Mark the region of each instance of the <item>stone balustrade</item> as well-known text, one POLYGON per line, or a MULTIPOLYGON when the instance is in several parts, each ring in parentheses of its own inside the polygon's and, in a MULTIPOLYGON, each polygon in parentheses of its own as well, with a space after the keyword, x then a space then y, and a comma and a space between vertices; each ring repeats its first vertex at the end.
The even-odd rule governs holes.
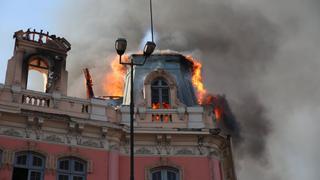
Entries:
POLYGON ((22 103, 25 104, 34 106, 45 107, 49 107, 50 103, 50 98, 48 98, 36 96, 25 94, 23 94, 22 97, 22 103))
POLYGON ((49 113, 62 114, 67 115, 71 117, 76 117, 89 119, 89 114, 91 113, 92 105, 90 100, 73 97, 64 96, 58 93, 47 93, 29 90, 22 89, 20 88, 1 85, 0 88, 0 102, 5 104, 9 104, 17 110, 35 110, 39 112, 49 113))
MULTIPOLYGON (((123 105, 118 108, 110 104, 109 100, 101 99, 97 98, 87 99, 65 96, 58 93, 46 93, 9 87, 10 86, 0 86, 0 102, 9 102, 19 110, 35 110, 40 112, 49 113, 61 114, 76 118, 80 118, 89 120, 104 121, 129 125, 130 119, 130 109, 128 105, 123 105)), ((199 106, 191 107, 185 107, 181 107, 166 109, 155 109, 143 107, 135 107, 135 126, 140 127, 150 127, 173 128, 192 128, 196 129, 205 127, 205 115, 203 107, 199 106)))
MULTIPOLYGON (((151 127, 174 128, 204 128, 203 115, 204 111, 202 107, 198 107, 180 107, 173 109, 156 109, 141 107, 135 108, 135 126, 140 127, 151 127)), ((123 106, 119 109, 122 115, 121 119, 121 123, 129 125, 130 121, 130 110, 129 106, 123 106)))

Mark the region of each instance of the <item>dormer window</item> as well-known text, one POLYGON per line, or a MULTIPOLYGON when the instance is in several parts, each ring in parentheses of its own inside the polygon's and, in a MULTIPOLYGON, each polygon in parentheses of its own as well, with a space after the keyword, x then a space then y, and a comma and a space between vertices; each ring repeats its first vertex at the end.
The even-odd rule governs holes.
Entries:
POLYGON ((166 109, 170 108, 170 89, 167 82, 164 78, 156 78, 151 84, 151 98, 152 108, 155 109, 166 109))
MULTIPOLYGON (((167 72, 162 69, 157 70, 150 73, 145 77, 144 84, 144 94, 143 94, 147 107, 153 109, 173 109, 177 107, 178 103, 180 103, 178 99, 177 98, 177 87, 174 76, 167 72)), ((160 116, 156 115, 155 116, 160 118, 154 118, 157 119, 162 119, 160 116)), ((160 112, 162 111, 158 111, 156 112, 160 112)), ((164 116, 168 115, 169 114, 164 115, 164 116)), ((165 117, 163 118, 166 119, 165 117)))

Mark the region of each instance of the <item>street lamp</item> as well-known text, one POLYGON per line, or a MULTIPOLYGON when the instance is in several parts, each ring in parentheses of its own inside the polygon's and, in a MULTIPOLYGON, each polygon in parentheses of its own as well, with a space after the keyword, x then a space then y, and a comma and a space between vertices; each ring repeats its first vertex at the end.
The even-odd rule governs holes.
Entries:
POLYGON ((122 64, 121 57, 124 53, 126 49, 127 45, 127 43, 126 39, 122 38, 120 38, 116 40, 115 44, 115 48, 117 52, 117 53, 120 57, 119 59, 119 63, 122 64))
POLYGON ((145 55, 143 62, 134 62, 134 60, 132 56, 130 58, 129 62, 122 62, 121 58, 125 51, 127 46, 127 42, 125 38, 120 38, 115 41, 115 48, 119 56, 119 63, 125 65, 130 65, 130 95, 130 180, 134 180, 134 126, 134 97, 133 88, 134 90, 133 73, 133 66, 140 66, 144 65, 147 59, 153 52, 156 46, 154 42, 153 29, 152 6, 152 0, 149 0, 150 10, 150 19, 151 35, 152 41, 147 41, 147 42, 144 47, 143 52, 144 57, 145 55))
POLYGON ((145 44, 143 52, 146 57, 150 56, 153 52, 156 46, 156 44, 154 43, 155 42, 149 41, 145 44))
POLYGON ((134 126, 133 128, 134 120, 134 94, 133 90, 134 86, 133 81, 133 66, 141 66, 145 64, 146 60, 153 52, 156 46, 155 42, 148 41, 145 46, 143 52, 143 53, 145 57, 143 62, 139 63, 134 61, 133 57, 131 57, 129 62, 122 62, 121 57, 124 53, 126 49, 127 43, 126 39, 122 38, 120 38, 115 41, 115 48, 119 56, 119 63, 125 65, 130 65, 130 84, 131 82, 130 91, 130 180, 134 180, 134 126))

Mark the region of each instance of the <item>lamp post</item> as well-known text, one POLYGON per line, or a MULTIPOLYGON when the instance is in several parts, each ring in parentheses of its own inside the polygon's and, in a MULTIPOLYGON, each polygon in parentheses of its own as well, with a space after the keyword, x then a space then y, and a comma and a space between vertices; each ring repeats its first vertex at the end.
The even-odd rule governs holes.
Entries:
POLYGON ((115 48, 119 56, 119 63, 125 65, 130 65, 130 116, 130 180, 134 180, 134 93, 133 88, 134 90, 133 73, 133 69, 134 65, 136 66, 140 66, 144 65, 147 59, 153 52, 156 46, 155 42, 148 41, 145 46, 143 50, 143 53, 145 57, 143 61, 144 62, 138 63, 140 62, 134 62, 134 59, 131 57, 129 62, 123 62, 121 58, 121 57, 124 53, 126 49, 127 43, 126 39, 122 38, 120 38, 116 40, 115 44, 115 48))

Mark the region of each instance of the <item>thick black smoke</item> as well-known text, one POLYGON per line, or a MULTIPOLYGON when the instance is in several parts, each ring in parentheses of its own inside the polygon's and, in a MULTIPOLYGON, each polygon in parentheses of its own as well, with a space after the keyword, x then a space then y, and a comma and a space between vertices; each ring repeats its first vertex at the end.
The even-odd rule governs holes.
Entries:
POLYGON ((175 13, 164 13, 161 18, 163 19, 156 28, 158 33, 158 42, 160 49, 164 49, 168 48, 182 52, 186 52, 198 51, 194 54, 200 57, 205 67, 204 72, 205 85, 214 93, 225 93, 230 100, 231 106, 240 124, 241 128, 240 137, 236 136, 236 149, 240 157, 249 156, 257 160, 266 162, 265 152, 266 140, 267 136, 271 129, 271 122, 264 114, 264 107, 258 98, 255 91, 250 87, 250 83, 257 80, 264 70, 273 60, 275 52, 276 54, 278 31, 277 26, 273 24, 257 11, 239 5, 235 6, 229 2, 224 1, 202 2, 196 4, 192 1, 183 1, 184 6, 179 6, 179 1, 175 1, 161 6, 165 9, 170 9, 175 13))
MULTIPOLYGON (((159 49, 169 49, 181 52, 192 53, 203 61, 205 83, 210 92, 226 94, 241 126, 242 145, 237 148, 240 156, 251 156, 257 159, 263 158, 265 151, 265 140, 270 129, 270 122, 263 114, 264 108, 250 84, 257 79, 269 63, 273 61, 273 57, 276 51, 278 31, 276 26, 257 11, 231 1, 220 0, 212 1, 203 0, 196 3, 192 0, 176 1, 170 1, 154 2, 154 17, 157 47, 159 49)), ((145 33, 149 28, 148 3, 143 1, 138 2, 129 0, 123 3, 96 1, 89 6, 83 6, 82 15, 74 12, 82 22, 76 19, 72 26, 79 28, 75 23, 84 23, 89 25, 81 25, 85 30, 74 32, 78 39, 74 44, 74 50, 71 54, 73 58, 77 57, 77 61, 88 61, 83 64, 99 71, 107 54, 114 54, 113 44, 115 39, 120 36, 128 38, 129 46, 139 49, 139 44, 145 33), (82 32, 87 35, 79 36, 82 32)), ((79 67, 72 63, 71 70, 71 80, 80 75, 79 67), (79 73, 74 73, 75 69, 79 73)), ((95 75, 95 81, 99 83, 99 76, 95 75)))
MULTIPOLYGON (((319 3, 315 0, 300 1, 296 0, 164 0, 153 2, 157 49, 169 49, 185 53, 192 54, 204 64, 204 76, 205 84, 211 93, 218 94, 225 94, 240 125, 241 130, 236 149, 236 156, 239 167, 238 171, 239 179, 284 179, 315 179, 316 162, 306 170, 300 167, 301 163, 307 166, 308 162, 315 162, 310 155, 308 161, 298 159, 300 163, 295 162, 297 156, 280 145, 285 144, 298 150, 300 146, 290 142, 290 137, 297 139, 301 137, 306 138, 310 136, 297 136, 296 131, 300 126, 295 115, 297 109, 301 109, 307 116, 306 122, 313 122, 319 105, 313 97, 320 97, 316 92, 320 93, 319 81, 313 77, 320 76, 311 72, 310 68, 317 71, 320 66, 318 62, 320 56, 315 47, 320 44, 318 38, 320 27, 319 23, 315 17, 319 17, 319 3), (299 176, 294 176, 293 168, 303 170, 299 176), (286 127, 293 120, 292 131, 286 127)), ((117 1, 105 1, 101 0, 81 1, 68 1, 69 5, 65 6, 59 23, 66 38, 73 44, 73 49, 68 60, 68 68, 71 80, 69 90, 69 95, 84 96, 85 92, 77 92, 83 85, 83 79, 80 68, 87 67, 92 70, 95 82, 101 82, 102 76, 108 70, 107 66, 109 57, 114 55, 114 42, 117 37, 127 37, 129 50, 134 51, 139 50, 139 45, 149 27, 149 16, 148 1, 127 0, 117 1)), ((102 93, 100 85, 96 83, 95 88, 97 94, 102 93)), ((316 132, 314 126, 306 125, 312 132, 316 132)), ((314 151, 308 149, 309 154, 314 155, 314 151)), ((304 147, 304 142, 298 141, 304 147)))

